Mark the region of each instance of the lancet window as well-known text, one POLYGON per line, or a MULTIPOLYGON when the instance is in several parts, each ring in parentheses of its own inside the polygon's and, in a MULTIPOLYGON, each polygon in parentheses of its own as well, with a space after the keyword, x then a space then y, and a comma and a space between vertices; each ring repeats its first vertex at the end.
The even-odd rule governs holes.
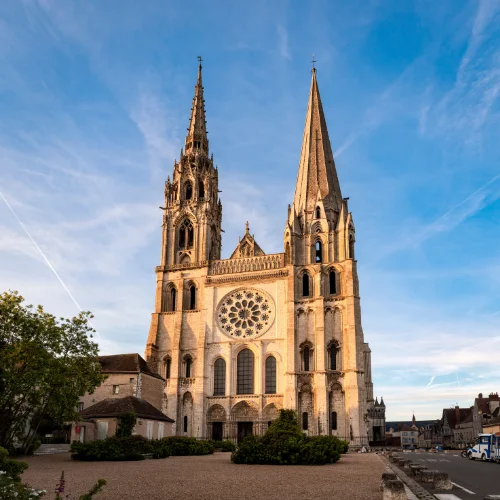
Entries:
POLYGON ((179 229, 179 248, 181 249, 192 248, 194 239, 194 234, 193 227, 189 219, 186 219, 181 225, 179 229))

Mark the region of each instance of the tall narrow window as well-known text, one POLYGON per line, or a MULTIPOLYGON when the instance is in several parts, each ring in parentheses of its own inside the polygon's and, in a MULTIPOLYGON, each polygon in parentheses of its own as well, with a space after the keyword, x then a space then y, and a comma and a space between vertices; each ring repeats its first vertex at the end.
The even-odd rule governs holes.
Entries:
POLYGON ((195 285, 191 285, 189 289, 189 309, 191 310, 195 310, 196 308, 196 289, 195 285))
POLYGON ((333 344, 330 348, 329 352, 330 354, 330 370, 337 370, 337 347, 334 345, 333 344))
POLYGON ((310 371, 310 351, 309 347, 305 347, 303 350, 303 367, 304 371, 310 371))
POLYGON ((321 218, 321 212, 319 207, 317 207, 316 210, 316 217, 317 219, 321 218))
POLYGON ((254 354, 248 349, 244 349, 238 354, 237 361, 237 394, 253 394, 254 390, 254 354))
POLYGON ((308 297, 310 294, 310 278, 308 273, 304 273, 302 279, 302 294, 304 297, 308 297))
POLYGON ((333 295, 337 293, 336 273, 336 271, 332 269, 329 273, 329 294, 333 295))
POLYGON ((179 248, 182 249, 189 248, 193 246, 194 233, 192 224, 187 218, 181 225, 179 229, 179 248))
POLYGON ((291 263, 290 254, 290 244, 288 241, 285 246, 285 264, 289 264, 291 263))
POLYGON ((170 378, 171 374, 171 359, 169 358, 166 359, 165 368, 165 378, 168 379, 170 378))
POLYGON ((322 261, 322 245, 321 241, 317 241, 316 243, 315 250, 315 259, 316 263, 321 263, 322 261))
POLYGON ((185 198, 186 200, 190 200, 192 197, 192 186, 190 182, 187 182, 185 188, 185 198))
POLYGON ((265 387, 265 394, 276 394, 276 359, 274 356, 270 356, 266 359, 265 368, 266 372, 265 387))
POLYGON ((174 288, 173 287, 170 291, 170 311, 175 311, 176 309, 176 298, 177 290, 174 288))
POLYGON ((308 430, 308 414, 307 412, 303 412, 302 415, 302 429, 304 430, 308 430))
POLYGON ((354 259, 354 239, 353 235, 350 235, 349 238, 349 258, 354 259))
POLYGON ((183 423, 183 432, 186 433, 188 432, 188 417, 186 416, 184 416, 183 423))
POLYGON ((224 396, 226 391, 225 389, 226 385, 226 363, 223 358, 219 358, 215 361, 214 368, 214 396, 224 396))
POLYGON ((205 191, 204 184, 202 180, 200 180, 199 183, 199 198, 204 198, 205 196, 205 191))
POLYGON ((192 359, 189 357, 188 356, 185 360, 185 376, 186 378, 190 378, 191 377, 192 365, 192 359))
POLYGON ((336 413, 335 411, 331 413, 331 429, 333 430, 337 430, 337 411, 336 413))

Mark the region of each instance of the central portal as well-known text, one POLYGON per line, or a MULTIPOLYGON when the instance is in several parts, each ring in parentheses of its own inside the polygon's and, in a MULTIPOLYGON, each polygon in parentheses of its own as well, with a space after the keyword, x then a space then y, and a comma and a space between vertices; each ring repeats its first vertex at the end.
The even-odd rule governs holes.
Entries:
POLYGON ((238 433, 237 437, 239 442, 246 437, 252 435, 253 433, 253 422, 238 422, 238 433))

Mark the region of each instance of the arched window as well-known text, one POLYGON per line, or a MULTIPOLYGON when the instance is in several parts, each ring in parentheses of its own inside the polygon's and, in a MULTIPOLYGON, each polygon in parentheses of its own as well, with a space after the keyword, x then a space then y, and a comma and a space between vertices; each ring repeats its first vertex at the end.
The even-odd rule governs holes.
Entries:
POLYGON ((310 371, 310 351, 309 347, 305 347, 303 350, 302 355, 303 353, 303 370, 307 372, 310 371))
POLYGON ((226 361, 222 358, 218 358, 214 364, 214 396, 224 396, 226 391, 225 389, 226 385, 226 361))
POLYGON ((196 289, 195 285, 191 285, 189 288, 189 309, 191 310, 195 310, 196 308, 196 289))
POLYGON ((266 359, 265 368, 266 372, 265 385, 265 394, 276 394, 276 359, 274 356, 270 356, 266 359))
POLYGON ((179 249, 190 248, 193 246, 194 234, 193 227, 189 219, 186 219, 181 225, 179 229, 179 249))
POLYGON ((337 293, 337 275, 335 270, 331 269, 329 272, 329 294, 333 295, 337 293))
POLYGON ((188 432, 188 417, 186 416, 184 416, 183 421, 183 432, 186 433, 188 432))
POLYGON ((169 379, 171 375, 171 361, 170 357, 167 357, 164 361, 164 377, 165 379, 169 379))
POLYGON ((321 263, 322 261, 322 245, 321 241, 317 241, 315 247, 315 262, 317 263, 321 263))
POLYGON ((192 359, 189 357, 188 356, 185 360, 185 376, 186 378, 190 378, 192 375, 192 359))
POLYGON ((185 186, 185 198, 186 200, 190 200, 192 197, 192 191, 193 193, 192 184, 189 182, 187 182, 185 186))
POLYGON ((335 411, 331 413, 331 429, 333 430, 337 430, 337 411, 336 413, 335 411))
POLYGON ((198 188, 199 194, 199 198, 204 198, 205 196, 205 191, 204 184, 202 180, 200 180, 199 183, 199 190, 198 188))
POLYGON ((289 264, 291 263, 290 256, 290 244, 288 241, 285 246, 285 264, 289 264))
POLYGON ((349 258, 354 259, 354 238, 352 234, 349 237, 349 258))
POLYGON ((303 274, 302 281, 302 294, 305 298, 306 297, 310 296, 310 277, 308 273, 307 272, 303 274))
POLYGON ((321 212, 320 207, 316 207, 316 219, 320 219, 321 217, 321 212))
POLYGON ((304 430, 308 430, 308 414, 307 412, 303 412, 302 415, 302 429, 304 430))
POLYGON ((173 286, 170 291, 170 296, 169 311, 175 311, 176 309, 176 299, 177 291, 173 286))
POLYGON ((254 390, 254 354, 248 349, 244 349, 238 354, 237 361, 237 394, 253 394, 254 390))
POLYGON ((336 345, 332 345, 329 350, 329 360, 330 370, 337 370, 337 354, 338 350, 336 345))

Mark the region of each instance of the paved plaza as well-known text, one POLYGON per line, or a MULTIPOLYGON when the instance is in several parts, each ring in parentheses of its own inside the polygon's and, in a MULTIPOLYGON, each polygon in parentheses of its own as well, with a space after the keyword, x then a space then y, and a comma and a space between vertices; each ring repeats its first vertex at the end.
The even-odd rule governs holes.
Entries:
POLYGON ((95 498, 101 500, 145 499, 150 500, 191 498, 198 499, 279 500, 320 500, 325 499, 374 500, 381 499, 380 481, 386 465, 374 454, 359 454, 355 453, 344 455, 337 464, 321 466, 279 466, 237 465, 230 463, 230 453, 217 453, 208 456, 172 457, 162 460, 149 460, 138 462, 83 462, 71 461, 69 453, 28 458, 29 468, 23 475, 23 480, 34 487, 53 491, 62 470, 64 469, 68 493, 75 496, 87 491, 100 477, 108 481, 103 492, 95 498))

